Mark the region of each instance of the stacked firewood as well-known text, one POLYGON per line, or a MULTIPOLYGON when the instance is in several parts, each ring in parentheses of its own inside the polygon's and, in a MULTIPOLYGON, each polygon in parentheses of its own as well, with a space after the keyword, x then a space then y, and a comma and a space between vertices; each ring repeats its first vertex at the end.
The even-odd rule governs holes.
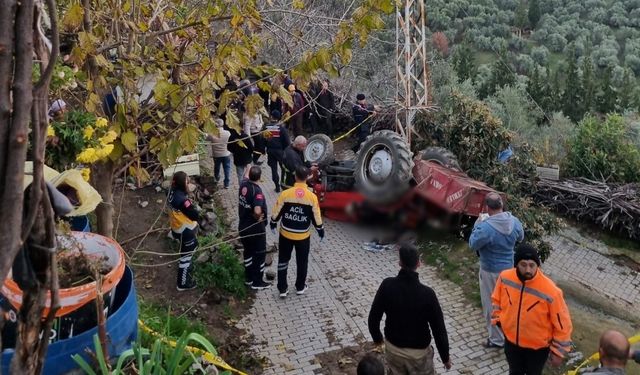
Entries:
POLYGON ((585 179, 556 181, 543 179, 538 184, 538 188, 534 195, 536 201, 561 213, 566 214, 580 220, 588 220, 608 230, 625 235, 633 239, 640 239, 640 184, 608 184, 585 179))

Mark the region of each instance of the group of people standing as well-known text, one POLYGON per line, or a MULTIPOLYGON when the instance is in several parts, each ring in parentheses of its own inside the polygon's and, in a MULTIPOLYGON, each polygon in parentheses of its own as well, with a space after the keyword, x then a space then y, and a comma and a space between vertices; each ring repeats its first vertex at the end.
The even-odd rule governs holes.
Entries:
MULTIPOLYGON (((479 278, 480 292, 487 335, 483 347, 504 350, 509 369, 509 375, 541 375, 546 363, 556 367, 561 365, 572 348, 572 321, 561 290, 540 270, 541 262, 537 249, 524 241, 525 235, 521 222, 509 212, 505 212, 502 197, 496 193, 489 193, 485 199, 485 211, 476 222, 469 240, 469 246, 480 258, 479 278)), ((375 344, 384 351, 389 374, 435 374, 431 341, 433 337, 441 360, 447 370, 452 366, 447 332, 441 307, 434 291, 419 282, 416 270, 419 265, 418 251, 412 246, 406 245, 399 248, 400 271, 398 275, 384 280, 377 291, 368 318, 369 330, 375 344), (386 315, 384 336, 379 329, 382 316, 386 315)), ((631 352, 626 337, 620 332, 608 330, 600 338, 600 360, 602 366, 590 374, 623 374, 628 357, 640 360, 640 351, 631 352)), ((365 356, 358 369, 358 375, 383 375, 384 371, 373 356, 365 356)))
MULTIPOLYGON (((302 133, 304 116, 308 113, 303 95, 295 86, 291 80, 285 77, 284 83, 292 99, 292 104, 288 104, 276 95, 263 95, 256 85, 247 80, 238 82, 239 98, 231 105, 240 115, 241 122, 240 131, 228 126, 223 118, 214 119, 218 134, 208 134, 207 139, 211 144, 214 167, 213 176, 217 185, 220 181, 222 172, 222 187, 227 190, 231 184, 231 165, 233 161, 239 185, 239 233, 244 249, 244 261, 247 285, 257 290, 271 286, 263 279, 266 244, 267 205, 259 183, 261 176, 261 157, 266 154, 276 192, 284 191, 274 210, 273 223, 281 222, 279 241, 280 247, 279 281, 280 295, 287 296, 286 267, 294 248, 297 254, 298 268, 298 279, 296 286, 298 294, 305 290, 306 270, 309 248, 310 225, 314 224, 319 234, 324 235, 317 199, 306 187, 306 179, 317 167, 305 162, 303 153, 308 143, 302 133), (264 108, 270 110, 268 123, 265 124, 260 110, 248 113, 248 99, 254 94, 264 99, 264 108), (287 122, 282 121, 283 113, 290 114, 287 122), (291 140, 290 131, 296 137, 291 140)), ((168 199, 172 237, 180 241, 180 258, 177 287, 179 291, 194 288, 195 284, 191 271, 191 259, 198 246, 196 231, 199 214, 188 196, 189 177, 180 171, 174 175, 168 199)), ((315 125, 331 131, 331 117, 333 109, 333 95, 328 88, 328 81, 321 81, 312 85, 315 102, 315 125)))
MULTIPOLYGON (((489 193, 485 200, 486 213, 480 216, 473 229, 469 242, 470 247, 480 258, 479 280, 483 312, 487 325, 487 338, 483 345, 487 348, 504 348, 510 375, 540 375, 547 360, 553 365, 559 365, 571 349, 572 323, 561 291, 540 269, 540 260, 536 249, 524 242, 516 247, 516 243, 524 240, 524 232, 521 222, 508 212, 504 212, 502 197, 496 193, 489 193)), ((401 271, 398 276, 383 281, 374 300, 369 317, 369 329, 375 344, 385 344, 387 362, 392 374, 434 374, 433 353, 430 344, 432 331, 441 360, 448 370, 451 366, 447 334, 441 309, 437 298, 433 290, 419 283, 416 271, 418 264, 417 251, 410 247, 401 247, 400 252, 401 271), (379 325, 383 312, 386 316, 384 341, 379 331, 379 325)))
MULTIPOLYGON (((294 250, 296 254, 297 275, 295 284, 296 294, 301 295, 307 291, 306 277, 310 248, 311 229, 314 227, 322 241, 324 237, 324 230, 317 197, 307 187, 307 180, 310 174, 309 168, 299 165, 295 170, 295 184, 280 194, 274 207, 269 222, 269 226, 275 235, 279 223, 278 244, 278 250, 277 286, 281 298, 286 298, 289 292, 287 278, 289 264, 294 250)), ((245 270, 245 283, 254 290, 268 289, 272 285, 264 280, 266 249, 267 206, 264 194, 259 185, 261 174, 261 168, 257 166, 251 166, 248 177, 241 183, 239 191, 239 233, 243 247, 243 254, 245 270)))
POLYGON ((293 144, 295 149, 299 150, 306 147, 306 140, 303 135, 305 124, 310 124, 312 133, 318 131, 331 135, 333 131, 332 115, 335 108, 333 94, 329 89, 329 82, 325 80, 312 83, 309 93, 300 91, 290 79, 285 77, 283 83, 291 96, 292 103, 288 104, 276 94, 263 95, 256 85, 247 80, 239 81, 240 96, 233 106, 241 115, 241 132, 226 125, 224 117, 214 120, 218 129, 218 134, 210 134, 207 138, 212 144, 214 163, 214 177, 217 184, 220 180, 220 172, 224 173, 223 187, 227 189, 230 185, 231 164, 233 160, 239 184, 250 166, 262 164, 262 156, 266 155, 268 164, 271 170, 276 192, 280 192, 283 186, 288 187, 293 186, 296 161, 287 161, 287 149, 293 144), (245 101, 254 94, 262 97, 264 101, 264 108, 269 110, 269 121, 265 124, 261 110, 251 114, 245 109, 245 101), (307 104, 307 98, 312 102, 307 104), (283 121, 285 115, 289 116, 283 121))

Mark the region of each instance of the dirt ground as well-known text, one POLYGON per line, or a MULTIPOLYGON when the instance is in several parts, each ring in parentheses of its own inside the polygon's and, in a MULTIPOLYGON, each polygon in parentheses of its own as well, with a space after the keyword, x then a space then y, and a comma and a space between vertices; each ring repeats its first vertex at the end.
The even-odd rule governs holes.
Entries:
MULTIPOLYGON (((361 358, 374 349, 373 343, 369 341, 364 344, 365 345, 349 347, 321 354, 316 357, 317 361, 323 367, 319 370, 315 370, 317 374, 330 375, 356 375, 357 365, 361 358)), ((378 356, 382 361, 384 356, 380 353, 374 352, 374 355, 378 356)))
POLYGON ((147 187, 132 191, 118 186, 114 197, 116 224, 114 231, 117 240, 121 243, 128 256, 128 264, 132 266, 139 298, 147 302, 165 307, 177 315, 183 314, 201 321, 207 328, 210 335, 216 339, 218 352, 223 359, 232 366, 251 374, 260 374, 264 359, 249 350, 252 338, 247 336, 245 332, 234 327, 235 322, 241 318, 254 302, 250 294, 244 301, 231 298, 216 290, 203 290, 199 288, 190 291, 176 292, 176 263, 164 264, 178 258, 172 254, 170 240, 166 237, 168 230, 168 219, 163 211, 166 193, 156 191, 154 187, 147 187), (150 233, 143 242, 141 238, 129 240, 153 227, 165 229, 150 233), (168 255, 143 254, 144 250, 168 255), (140 207, 140 202, 149 202, 145 208, 140 207))

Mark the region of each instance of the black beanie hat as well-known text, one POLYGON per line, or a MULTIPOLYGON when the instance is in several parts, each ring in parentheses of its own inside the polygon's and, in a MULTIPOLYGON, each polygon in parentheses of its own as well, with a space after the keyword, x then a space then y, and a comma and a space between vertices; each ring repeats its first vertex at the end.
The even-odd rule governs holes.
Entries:
POLYGON ((357 94, 356 99, 359 100, 363 100, 365 99, 365 95, 361 93, 359 94, 357 94))
POLYGON ((275 109, 271 111, 271 117, 277 120, 280 120, 282 117, 282 115, 280 111, 276 109, 275 109))
POLYGON ((517 246, 515 251, 514 260, 514 267, 522 260, 534 260, 539 267, 541 263, 538 252, 531 244, 524 243, 517 246))

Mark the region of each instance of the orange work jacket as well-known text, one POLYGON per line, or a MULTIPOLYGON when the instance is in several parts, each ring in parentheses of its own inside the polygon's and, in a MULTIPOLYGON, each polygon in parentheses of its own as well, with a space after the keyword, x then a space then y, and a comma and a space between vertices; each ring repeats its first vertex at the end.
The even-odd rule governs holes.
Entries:
POLYGON ((516 268, 501 272, 492 296, 493 311, 492 316, 492 324, 496 325, 499 323, 505 336, 508 341, 520 347, 532 349, 540 349, 548 347, 555 354, 561 357, 565 357, 571 349, 572 345, 571 339, 572 325, 568 309, 564 300, 562 291, 539 269, 533 279, 523 282, 517 277, 516 268))

